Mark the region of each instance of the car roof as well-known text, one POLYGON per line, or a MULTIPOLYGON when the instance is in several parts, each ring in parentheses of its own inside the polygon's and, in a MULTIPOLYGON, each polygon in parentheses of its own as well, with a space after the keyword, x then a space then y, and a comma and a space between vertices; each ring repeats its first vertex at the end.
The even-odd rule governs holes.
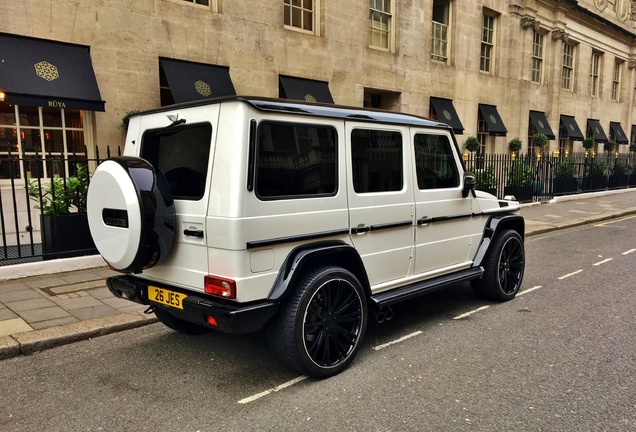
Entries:
POLYGON ((261 97, 235 96, 212 98, 186 102, 132 114, 131 117, 146 114, 170 111, 176 108, 185 108, 237 101, 247 103, 258 111, 302 115, 308 116, 366 122, 439 128, 451 130, 450 125, 419 116, 403 113, 367 108, 344 106, 340 105, 261 97))

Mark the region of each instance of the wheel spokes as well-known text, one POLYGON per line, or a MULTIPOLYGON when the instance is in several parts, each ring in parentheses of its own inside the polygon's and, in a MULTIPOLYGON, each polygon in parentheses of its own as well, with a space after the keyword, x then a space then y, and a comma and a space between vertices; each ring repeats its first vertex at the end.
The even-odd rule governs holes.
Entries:
POLYGON ((348 281, 342 280, 332 280, 321 286, 312 298, 307 308, 303 330, 307 352, 312 361, 321 366, 329 366, 338 364, 349 356, 354 349, 360 335, 362 319, 362 312, 361 301, 357 293, 348 281))

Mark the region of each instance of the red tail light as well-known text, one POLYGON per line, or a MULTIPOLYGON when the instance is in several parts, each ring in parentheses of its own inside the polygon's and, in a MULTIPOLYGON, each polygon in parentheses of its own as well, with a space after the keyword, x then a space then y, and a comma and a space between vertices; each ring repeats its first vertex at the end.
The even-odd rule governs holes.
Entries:
POLYGON ((205 276, 204 283, 204 289, 207 294, 209 294, 224 298, 232 299, 236 299, 236 282, 233 280, 218 277, 214 276, 205 276))

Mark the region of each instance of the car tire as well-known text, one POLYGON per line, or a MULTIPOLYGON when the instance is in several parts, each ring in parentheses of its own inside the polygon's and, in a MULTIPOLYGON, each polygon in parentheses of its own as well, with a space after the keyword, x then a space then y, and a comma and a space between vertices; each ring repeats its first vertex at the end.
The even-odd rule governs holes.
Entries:
POLYGON ((485 299, 500 301, 508 301, 515 297, 522 283, 525 265, 525 253, 523 240, 519 233, 513 230, 504 230, 493 239, 483 263, 484 273, 481 279, 472 282, 473 289, 478 296, 485 299))
POLYGON ((326 378, 344 371, 353 360, 358 351, 365 332, 367 320, 367 301, 365 293, 359 281, 351 272, 339 267, 321 267, 313 270, 305 276, 283 306, 280 315, 266 329, 268 341, 275 356, 285 365, 300 373, 320 378, 326 378))
POLYGON ((202 335, 211 332, 212 330, 200 325, 195 324, 176 317, 169 312, 159 307, 155 307, 154 312, 159 321, 170 329, 189 335, 202 335))

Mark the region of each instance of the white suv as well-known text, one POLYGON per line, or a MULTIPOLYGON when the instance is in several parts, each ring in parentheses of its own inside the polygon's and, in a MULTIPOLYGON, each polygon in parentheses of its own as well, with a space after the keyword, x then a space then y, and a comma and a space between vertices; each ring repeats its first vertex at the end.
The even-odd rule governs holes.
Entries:
POLYGON ((516 202, 502 201, 475 189, 475 177, 466 171, 455 139, 449 126, 415 116, 367 109, 260 98, 231 97, 175 105, 134 115, 130 120, 123 157, 112 158, 99 165, 91 180, 88 196, 89 224, 96 246, 110 266, 126 274, 108 279, 108 286, 115 296, 151 306, 160 322, 182 333, 197 334, 213 329, 233 333, 255 332, 264 329, 273 352, 284 364, 302 373, 326 378, 347 368, 360 346, 370 313, 379 321, 392 317, 391 305, 460 282, 470 281, 479 296, 502 301, 515 297, 524 274, 524 222, 516 202))

